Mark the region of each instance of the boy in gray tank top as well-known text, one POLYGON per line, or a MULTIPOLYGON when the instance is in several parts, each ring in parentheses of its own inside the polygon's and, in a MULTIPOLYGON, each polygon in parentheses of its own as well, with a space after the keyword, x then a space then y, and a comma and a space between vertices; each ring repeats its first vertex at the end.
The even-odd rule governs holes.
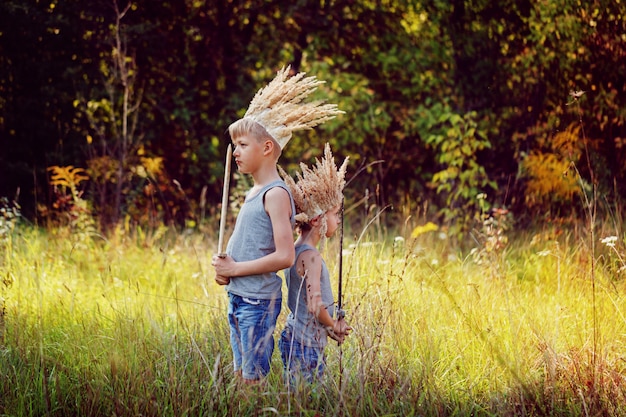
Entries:
POLYGON ((214 255, 212 259, 217 284, 225 286, 229 297, 228 316, 235 374, 246 383, 256 383, 269 373, 274 344, 273 333, 281 307, 282 296, 281 291, 282 282, 276 272, 292 265, 295 258, 293 239, 295 208, 293 198, 278 172, 277 163, 283 149, 294 130, 311 128, 341 112, 333 105, 316 102, 306 103, 302 102, 321 82, 312 77, 306 77, 301 73, 289 78, 289 66, 279 71, 273 81, 257 92, 244 116, 229 126, 229 133, 234 146, 233 155, 240 173, 251 175, 254 184, 248 192, 235 223, 225 254, 214 255))
POLYGON ((313 382, 322 378, 325 365, 324 350, 329 336, 341 343, 351 329, 346 323, 343 317, 333 318, 332 307, 334 303, 329 273, 318 247, 322 250, 326 239, 332 236, 338 228, 341 221, 340 215, 347 158, 339 169, 336 167, 328 144, 326 144, 324 158, 310 169, 302 165, 302 175, 298 174, 298 184, 281 170, 286 183, 294 197, 296 209, 296 224, 299 231, 299 236, 295 244, 296 252, 296 261, 285 273, 288 290, 288 305, 290 312, 279 342, 286 380, 294 386, 301 380, 313 382))

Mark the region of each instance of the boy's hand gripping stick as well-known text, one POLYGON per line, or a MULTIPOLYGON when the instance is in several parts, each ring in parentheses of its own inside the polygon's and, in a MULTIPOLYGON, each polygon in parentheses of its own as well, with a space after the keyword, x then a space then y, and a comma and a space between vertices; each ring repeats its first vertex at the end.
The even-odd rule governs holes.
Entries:
POLYGON ((224 238, 228 205, 229 195, 229 189, 230 177, 232 154, 232 146, 230 143, 227 148, 226 160, 225 161, 224 182, 223 187, 222 202, 220 222, 219 228, 218 249, 218 256, 221 258, 227 257, 224 248, 224 238))

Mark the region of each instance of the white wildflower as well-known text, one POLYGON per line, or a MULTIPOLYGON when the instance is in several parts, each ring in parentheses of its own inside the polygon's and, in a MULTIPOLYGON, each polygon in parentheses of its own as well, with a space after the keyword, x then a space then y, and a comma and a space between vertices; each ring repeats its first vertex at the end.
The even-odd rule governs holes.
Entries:
POLYGON ((602 243, 608 247, 614 248, 617 240, 618 239, 617 236, 609 236, 602 239, 601 238, 601 243, 602 243))

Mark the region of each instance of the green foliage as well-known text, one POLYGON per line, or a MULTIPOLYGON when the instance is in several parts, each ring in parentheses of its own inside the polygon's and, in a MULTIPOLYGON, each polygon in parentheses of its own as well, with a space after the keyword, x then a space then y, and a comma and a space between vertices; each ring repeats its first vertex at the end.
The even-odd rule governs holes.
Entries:
MULTIPOLYGON (((623 80, 626 74, 619 62, 625 56, 624 43, 618 40, 624 28, 623 10, 614 2, 579 3, 574 1, 563 1, 556 3, 534 3, 525 21, 528 29, 525 47, 512 56, 509 83, 513 90, 530 86, 538 94, 525 112, 537 118, 527 131, 519 130, 519 136, 514 135, 515 140, 521 139, 520 156, 541 150, 543 138, 555 136, 555 132, 567 131, 576 120, 584 128, 589 152, 577 167, 587 182, 593 175, 602 180, 604 192, 608 192, 613 181, 622 182, 622 150, 617 145, 623 135, 624 115, 616 101, 609 98, 616 89, 616 79, 623 80), (581 99, 572 98, 571 91, 580 91, 585 93, 581 99), (616 40, 621 46, 616 49, 616 40)), ((543 210, 547 210, 553 200, 543 200, 543 210)), ((531 199, 541 203, 543 197, 535 194, 531 199)), ((558 201, 555 208, 562 204, 558 201)), ((617 192, 623 195, 623 189, 617 192)))
POLYGON ((126 198, 125 192, 130 178, 130 167, 136 162, 141 135, 138 131, 139 110, 142 99, 142 89, 137 79, 138 72, 136 58, 128 51, 125 18, 132 8, 130 2, 121 10, 116 2, 110 2, 111 7, 114 12, 114 22, 110 26, 110 33, 101 39, 109 45, 108 50, 102 50, 98 60, 98 66, 102 79, 102 90, 93 88, 92 92, 97 98, 83 98, 75 100, 74 104, 88 121, 91 133, 96 136, 96 142, 93 141, 91 135, 87 135, 86 152, 89 158, 87 163, 95 175, 95 208, 99 215, 101 229, 105 230, 118 223, 121 217, 122 207, 126 198))
POLYGON ((445 223, 450 225, 458 231, 465 230, 480 213, 478 195, 497 188, 497 184, 489 179, 484 167, 479 163, 479 153, 490 147, 486 132, 479 124, 476 112, 472 112, 462 115, 456 113, 448 106, 441 103, 436 103, 429 108, 421 107, 419 114, 419 122, 421 136, 424 142, 434 150, 438 171, 434 172, 430 183, 437 193, 444 196, 443 204, 439 211, 445 223))
MULTIPOLYGON (((113 4, 123 7, 129 3, 95 0, 88 5, 77 0, 44 3, 7 0, 0 5, 0 147, 0 194, 7 195, 19 187, 27 198, 21 205, 28 216, 42 199, 46 165, 94 167, 87 197, 99 213, 114 194, 119 194, 122 219, 144 184, 130 173, 139 165, 138 144, 144 145, 144 156, 163 158, 164 176, 179 183, 190 204, 173 201, 179 214, 193 207, 201 194, 212 205, 219 203, 226 126, 244 112, 252 95, 285 63, 327 81, 318 97, 338 103, 347 114, 312 132, 300 132, 282 157, 285 165, 310 161, 328 140, 339 157, 351 156, 353 172, 365 168, 351 184, 349 197, 359 202, 368 192, 379 208, 410 200, 418 207, 430 201, 431 216, 472 197, 481 182, 496 185, 493 198, 523 216, 530 200, 538 211, 556 213, 562 203, 530 194, 543 188, 527 188, 526 168, 533 158, 558 165, 546 154, 541 141, 565 130, 576 120, 585 126, 589 153, 580 160, 579 174, 615 204, 626 192, 625 140, 626 136, 624 12, 619 2, 565 0, 538 2, 503 0, 488 2, 426 0, 418 2, 391 0, 382 2, 338 0, 333 2, 310 0, 291 2, 236 0, 156 2, 145 0, 130 3, 120 27, 113 4), (433 144, 446 123, 476 157, 474 166, 467 157, 468 178, 454 167, 456 151, 433 144), (428 132, 420 120, 425 110, 459 115, 428 132), (125 87, 130 99, 127 127, 137 135, 117 142, 125 117, 119 117, 125 87), (569 91, 585 91, 584 99, 572 102, 569 91), (444 103, 449 109, 433 110, 433 103, 444 103), (126 66, 128 78, 123 81, 118 70, 126 66), (117 26, 121 43, 111 36, 117 26), (474 122, 477 134, 467 136, 474 122)), ((192 216, 184 214, 174 220, 181 223, 192 216)))

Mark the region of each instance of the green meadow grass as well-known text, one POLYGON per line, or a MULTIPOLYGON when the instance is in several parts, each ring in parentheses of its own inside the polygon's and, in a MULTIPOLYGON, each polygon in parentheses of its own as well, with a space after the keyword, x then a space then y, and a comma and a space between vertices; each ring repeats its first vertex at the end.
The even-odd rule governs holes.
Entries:
MULTIPOLYGON (((0 295, 4 300, 0 362, 0 415, 15 416, 135 416, 259 415, 450 416, 565 416, 626 415, 625 372, 626 313, 623 265, 618 248, 597 247, 593 256, 586 241, 567 234, 556 238, 547 233, 519 235, 495 250, 477 239, 474 252, 455 250, 434 231, 413 238, 345 239, 343 261, 344 305, 354 332, 340 348, 332 342, 327 348, 328 362, 325 384, 291 390, 282 383, 279 353, 275 353, 272 372, 264 385, 252 388, 239 386, 233 376, 226 318, 227 299, 223 288, 214 284, 209 260, 215 243, 197 234, 151 236, 119 233, 109 240, 77 241, 58 232, 21 229, 0 247, 0 295)), ((332 239, 325 254, 335 282, 337 275, 337 239, 332 239)), ((279 319, 279 330, 286 316, 285 307, 279 319)))

